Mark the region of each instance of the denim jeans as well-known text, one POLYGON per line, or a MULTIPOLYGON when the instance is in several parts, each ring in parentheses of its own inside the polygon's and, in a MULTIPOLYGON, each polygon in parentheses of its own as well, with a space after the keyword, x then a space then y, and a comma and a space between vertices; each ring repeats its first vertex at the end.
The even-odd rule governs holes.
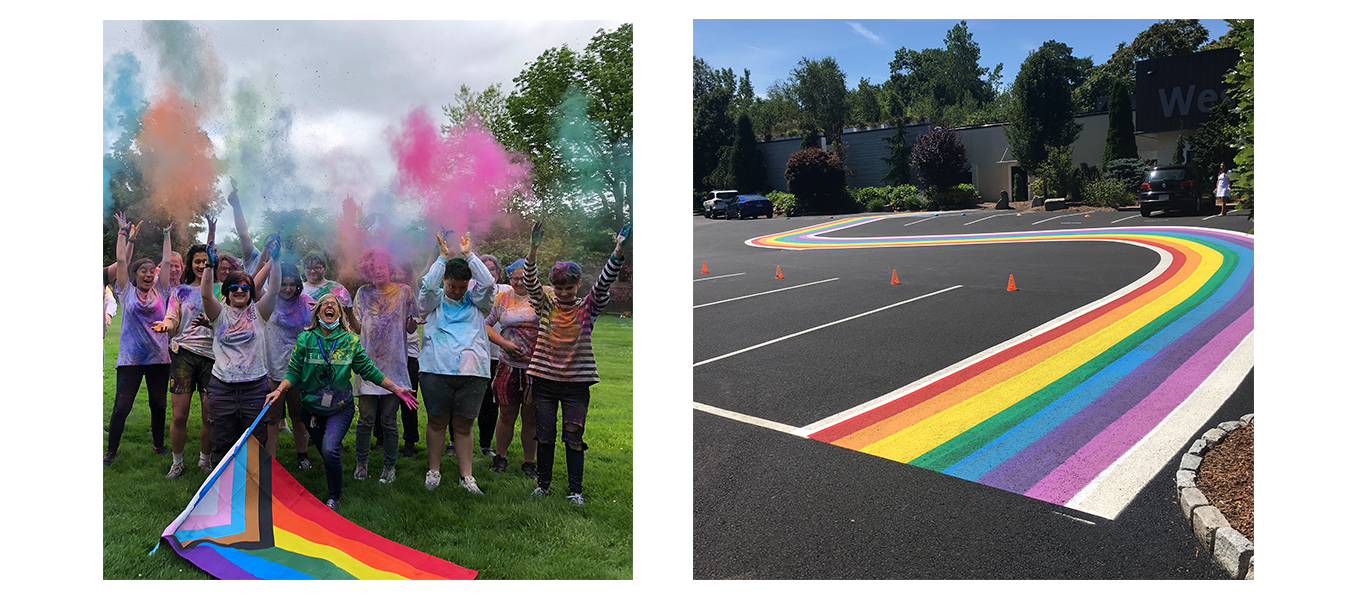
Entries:
POLYGON ((340 452, 343 439, 351 426, 356 410, 354 404, 349 402, 344 409, 333 415, 327 416, 312 415, 302 406, 300 410, 300 419, 309 429, 310 439, 319 441, 321 455, 328 485, 329 499, 337 500, 341 498, 342 491, 343 471, 340 452))
POLYGON ((584 451, 587 447, 583 440, 584 427, 590 399, 588 383, 573 383, 557 382, 535 377, 532 384, 536 416, 536 438, 539 442, 537 454, 538 485, 547 490, 551 484, 555 443, 558 436, 558 412, 561 407, 563 424, 562 441, 566 444, 577 445, 579 449, 567 448, 566 459, 569 493, 581 493, 584 468, 584 451), (567 425, 573 425, 572 430, 568 430, 567 425))
MULTIPOLYGON (((255 381, 235 383, 224 382, 213 375, 206 386, 209 405, 209 422, 211 434, 213 463, 218 464, 223 457, 238 440, 263 410, 270 388, 265 377, 255 381)), ((262 446, 266 444, 269 420, 265 415, 252 434, 262 446)))
POLYGON ((396 394, 386 394, 384 395, 360 395, 359 400, 359 415, 356 428, 356 458, 358 463, 367 463, 369 458, 372 431, 377 421, 382 432, 383 462, 385 467, 394 467, 398 454, 398 406, 402 401, 396 394))

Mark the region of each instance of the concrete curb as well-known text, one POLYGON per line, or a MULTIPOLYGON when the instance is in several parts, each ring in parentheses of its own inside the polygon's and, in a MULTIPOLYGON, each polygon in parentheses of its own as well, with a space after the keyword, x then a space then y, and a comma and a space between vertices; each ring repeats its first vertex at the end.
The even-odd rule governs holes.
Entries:
POLYGON ((1231 527, 1218 509, 1214 507, 1195 485, 1197 474, 1203 455, 1230 432, 1252 422, 1254 415, 1248 413, 1239 420, 1220 423, 1216 428, 1206 431, 1183 456, 1176 475, 1176 490, 1178 502, 1187 521, 1197 539, 1210 555, 1213 561, 1222 568, 1234 579, 1254 580, 1254 544, 1238 531, 1231 527))

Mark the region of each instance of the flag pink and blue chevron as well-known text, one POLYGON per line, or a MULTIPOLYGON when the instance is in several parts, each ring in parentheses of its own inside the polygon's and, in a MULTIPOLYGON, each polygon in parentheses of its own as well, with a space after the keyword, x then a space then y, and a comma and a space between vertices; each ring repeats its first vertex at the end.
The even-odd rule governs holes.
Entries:
POLYGON ((1203 423, 1217 406, 1207 382, 1227 364, 1245 374, 1250 358, 1229 362, 1230 357, 1250 357, 1254 321, 1253 236, 1215 229, 1187 227, 1129 227, 987 234, 898 237, 838 237, 839 231, 890 217, 867 216, 828 223, 746 241, 748 245, 784 249, 895 247, 1053 242, 1122 243, 1153 249, 1161 260, 1150 273, 1113 294, 876 401, 800 432, 807 437, 966 479, 1038 499, 1111 517, 1124 505, 1119 501, 1102 502, 1093 495, 1119 493, 1118 466, 1135 454, 1153 452, 1150 474, 1158 471, 1157 456, 1171 457, 1178 449, 1151 439, 1167 420, 1203 423))
POLYGON ((179 517, 162 534, 180 555, 217 578, 225 579, 473 579, 478 572, 382 538, 336 514, 313 496, 259 446, 254 436, 244 434, 245 443, 237 444, 179 517))

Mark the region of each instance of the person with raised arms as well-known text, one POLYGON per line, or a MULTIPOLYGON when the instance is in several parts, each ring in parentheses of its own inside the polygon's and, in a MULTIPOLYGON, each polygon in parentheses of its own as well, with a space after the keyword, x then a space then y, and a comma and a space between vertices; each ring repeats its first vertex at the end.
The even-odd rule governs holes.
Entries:
POLYGON ((309 325, 297 338, 284 379, 266 397, 270 404, 295 387, 300 395, 300 421, 309 427, 309 435, 319 440, 328 489, 327 507, 336 511, 342 495, 343 471, 340 452, 343 439, 350 427, 355 413, 355 404, 352 397, 352 376, 354 372, 367 381, 379 381, 381 387, 392 392, 408 404, 414 406, 418 403, 411 391, 396 384, 381 373, 367 355, 350 327, 339 299, 330 293, 319 299, 309 325))
POLYGON ((441 480, 440 466, 447 428, 451 431, 460 476, 459 485, 474 494, 483 494, 472 474, 472 427, 489 383, 489 355, 485 319, 492 307, 493 289, 491 274, 483 263, 472 251, 470 237, 467 232, 461 240, 459 256, 453 258, 442 236, 437 236, 439 255, 422 279, 417 300, 418 312, 427 315, 420 358, 420 383, 428 414, 427 435, 429 467, 424 486, 431 490, 438 487, 441 480), (470 289, 470 280, 476 284, 470 289))
POLYGON ((153 323, 163 320, 168 304, 167 276, 156 285, 157 274, 160 269, 167 270, 170 260, 170 233, 173 223, 164 229, 163 257, 158 269, 151 258, 143 258, 131 261, 128 252, 141 226, 131 225, 122 213, 116 213, 119 228, 116 250, 117 266, 116 283, 123 314, 116 367, 117 379, 113 409, 110 416, 108 445, 103 460, 104 467, 110 466, 119 453, 120 443, 126 421, 143 378, 146 384, 151 413, 151 433, 154 451, 159 454, 169 453, 163 442, 170 363, 168 336, 154 328, 153 323))
POLYGON ((531 495, 538 497, 550 495, 559 408, 562 412, 562 439, 566 446, 569 500, 579 506, 584 505, 583 490, 584 452, 587 448, 583 436, 590 399, 590 386, 600 381, 590 337, 596 320, 609 301, 609 288, 616 279, 624 259, 624 243, 630 237, 631 226, 627 225, 617 234, 615 248, 585 299, 576 297, 581 281, 581 269, 575 262, 557 262, 550 271, 553 293, 546 293, 539 281, 535 262, 538 248, 543 238, 542 223, 535 222, 524 272, 531 303, 540 319, 538 335, 527 372, 536 409, 536 436, 538 440, 538 486, 531 495))

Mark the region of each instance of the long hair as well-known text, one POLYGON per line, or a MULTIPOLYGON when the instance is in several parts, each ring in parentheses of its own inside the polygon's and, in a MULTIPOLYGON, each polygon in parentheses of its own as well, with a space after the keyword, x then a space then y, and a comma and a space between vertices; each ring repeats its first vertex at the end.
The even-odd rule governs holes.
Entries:
POLYGON ((320 325, 320 306, 327 300, 331 298, 333 302, 338 305, 338 317, 339 327, 350 333, 355 334, 347 320, 346 313, 343 309, 341 302, 334 293, 328 293, 318 299, 312 312, 310 325, 305 328, 305 331, 317 330, 321 332, 328 331, 320 325))

